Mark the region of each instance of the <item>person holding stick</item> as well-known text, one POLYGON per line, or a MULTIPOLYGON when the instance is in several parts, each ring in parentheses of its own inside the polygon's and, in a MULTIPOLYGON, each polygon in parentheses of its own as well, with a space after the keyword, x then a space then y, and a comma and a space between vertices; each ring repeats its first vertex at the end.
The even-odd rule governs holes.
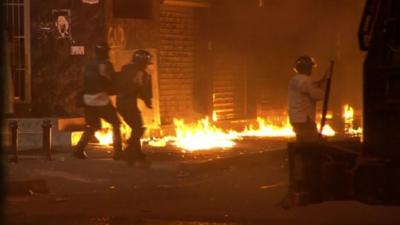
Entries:
POLYGON ((328 79, 327 73, 320 81, 313 81, 311 77, 313 69, 316 67, 316 62, 311 56, 300 56, 295 62, 295 69, 296 75, 291 78, 288 88, 288 103, 289 119, 294 131, 296 134, 296 138, 298 142, 315 142, 321 139, 315 122, 316 108, 316 103, 324 98, 326 83, 328 79))

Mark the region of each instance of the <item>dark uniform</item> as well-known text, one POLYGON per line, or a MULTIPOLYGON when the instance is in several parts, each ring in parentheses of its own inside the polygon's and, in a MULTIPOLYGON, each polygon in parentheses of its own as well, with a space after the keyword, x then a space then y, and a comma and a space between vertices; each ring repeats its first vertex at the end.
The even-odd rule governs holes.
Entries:
POLYGON ((137 99, 139 98, 143 100, 148 108, 152 108, 151 101, 152 96, 151 81, 151 77, 145 70, 151 59, 151 55, 147 52, 143 50, 137 50, 134 54, 132 63, 123 66, 121 72, 116 80, 117 86, 117 110, 131 129, 130 137, 127 141, 126 155, 128 160, 139 159, 144 159, 145 157, 141 149, 141 145, 140 140, 143 135, 145 130, 140 110, 137 105, 137 99))
POLYGON ((108 60, 108 50, 106 46, 96 46, 96 53, 97 57, 85 67, 84 76, 84 89, 82 95, 80 96, 84 109, 86 126, 83 134, 78 142, 74 156, 78 158, 88 158, 84 150, 90 140, 94 135, 96 130, 101 129, 101 118, 111 124, 113 128, 113 137, 114 159, 118 159, 122 151, 122 147, 120 129, 120 121, 117 115, 116 109, 112 105, 109 98, 109 94, 113 92, 113 85, 111 78, 114 72, 112 64, 108 60))

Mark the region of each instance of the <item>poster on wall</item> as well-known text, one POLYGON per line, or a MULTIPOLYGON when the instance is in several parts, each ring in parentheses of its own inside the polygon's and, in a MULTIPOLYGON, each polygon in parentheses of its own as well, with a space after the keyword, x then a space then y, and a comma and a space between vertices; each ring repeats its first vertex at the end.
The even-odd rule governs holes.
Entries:
POLYGON ((53 9, 52 11, 52 15, 53 23, 55 27, 57 37, 63 39, 71 39, 71 11, 68 9, 53 9))
POLYGON ((83 46, 71 46, 70 49, 70 55, 85 55, 85 47, 83 46))
POLYGON ((99 0, 82 0, 83 3, 90 4, 98 4, 99 2, 99 0))

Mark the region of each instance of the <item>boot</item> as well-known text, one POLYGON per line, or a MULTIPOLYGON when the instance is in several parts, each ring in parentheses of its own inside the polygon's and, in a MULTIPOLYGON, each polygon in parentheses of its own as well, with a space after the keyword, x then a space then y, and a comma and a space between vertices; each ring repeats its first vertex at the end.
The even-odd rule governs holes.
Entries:
POLYGON ((139 160, 146 160, 146 155, 142 152, 141 147, 140 139, 137 139, 133 138, 129 140, 128 141, 128 145, 125 151, 126 153, 125 161, 131 162, 139 160))
POLYGON ((80 139, 78 143, 74 152, 73 153, 73 157, 80 159, 87 159, 87 154, 84 150, 91 138, 94 134, 94 131, 90 129, 86 129, 88 130, 85 130, 80 139))
POLYGON ((73 156, 76 158, 81 159, 87 159, 87 153, 83 150, 77 150, 73 152, 73 156))
POLYGON ((123 160, 125 156, 124 155, 122 149, 122 145, 121 134, 119 128, 119 126, 115 126, 113 129, 113 146, 114 150, 113 159, 116 160, 123 160))
POLYGON ((78 143, 74 152, 73 153, 73 157, 80 159, 87 159, 87 154, 84 150, 85 146, 86 146, 84 141, 82 141, 82 137, 81 139, 78 143))

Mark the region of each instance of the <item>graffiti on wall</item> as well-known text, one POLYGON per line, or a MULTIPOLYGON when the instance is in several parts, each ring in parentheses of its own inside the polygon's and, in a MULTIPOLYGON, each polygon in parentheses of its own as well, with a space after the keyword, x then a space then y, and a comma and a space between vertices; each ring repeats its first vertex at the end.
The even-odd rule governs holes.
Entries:
POLYGON ((117 24, 115 25, 110 25, 108 29, 108 33, 107 38, 108 43, 111 48, 119 48, 124 49, 126 46, 126 42, 125 31, 121 24, 117 24))
POLYGON ((99 0, 82 0, 83 3, 90 4, 98 4, 99 2, 99 0))

